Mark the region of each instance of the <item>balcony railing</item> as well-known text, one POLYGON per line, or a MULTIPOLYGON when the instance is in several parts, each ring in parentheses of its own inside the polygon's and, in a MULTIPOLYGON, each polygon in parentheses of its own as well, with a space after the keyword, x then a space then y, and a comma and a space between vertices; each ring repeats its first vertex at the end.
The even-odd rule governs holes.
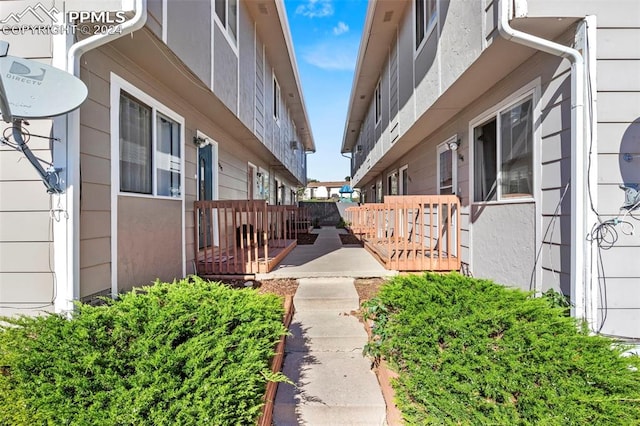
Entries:
POLYGON ((386 196, 383 203, 372 203, 346 209, 346 218, 350 230, 363 241, 365 247, 388 269, 402 271, 451 271, 460 269, 460 207, 458 198, 454 195, 414 195, 410 196, 386 196))
POLYGON ((195 224, 194 229, 194 254, 197 274, 203 276, 244 275, 270 272, 296 245, 297 233, 303 230, 304 220, 300 209, 295 206, 270 206, 263 200, 218 200, 214 201, 198 201, 194 203, 195 224))

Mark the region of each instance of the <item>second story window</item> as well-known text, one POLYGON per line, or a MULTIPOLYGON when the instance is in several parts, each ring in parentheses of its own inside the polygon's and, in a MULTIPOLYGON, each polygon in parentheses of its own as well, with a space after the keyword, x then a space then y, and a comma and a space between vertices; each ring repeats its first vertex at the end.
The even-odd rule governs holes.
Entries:
POLYGON ((417 51, 435 24, 437 13, 437 0, 415 0, 415 46, 417 51))
POLYGON ((236 34, 237 32, 237 0, 215 0, 215 11, 218 18, 223 26, 234 41, 237 40, 236 34))
POLYGON ((273 83, 273 112, 274 118, 276 122, 279 122, 280 118, 280 88, 278 83, 275 77, 274 76, 273 83))

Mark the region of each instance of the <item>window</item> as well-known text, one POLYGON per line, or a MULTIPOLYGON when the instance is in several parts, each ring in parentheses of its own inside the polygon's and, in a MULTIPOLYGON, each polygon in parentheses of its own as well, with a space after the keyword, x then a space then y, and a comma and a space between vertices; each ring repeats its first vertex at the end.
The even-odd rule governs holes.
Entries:
POLYGON ((181 156, 180 151, 181 147, 180 138, 180 127, 178 123, 158 113, 156 122, 157 126, 157 149, 156 153, 157 171, 157 195, 163 196, 180 197, 180 182, 181 178, 180 173, 181 156))
POLYGON ((394 172, 388 175, 387 178, 387 191, 388 195, 398 195, 398 173, 399 172, 395 171, 394 172))
POLYGON ((151 108, 122 92, 120 96, 120 191, 146 194, 152 194, 152 155, 151 108))
POLYGON ((278 83, 275 77, 274 76, 273 83, 273 111, 274 119, 278 122, 279 122, 280 116, 280 88, 278 83))
POLYGON ((122 90, 120 96, 119 135, 120 191, 124 192, 171 197, 178 197, 182 195, 181 187, 182 147, 180 123, 159 112, 154 108, 146 104, 122 90), (156 128, 155 136, 151 131, 154 121, 156 128))
POLYGON ((417 51, 425 39, 427 35, 435 25, 437 13, 437 0, 415 0, 415 46, 417 51))
POLYGON ((408 195, 408 165, 405 165, 399 169, 400 178, 399 181, 399 194, 402 195, 408 195))
POLYGON ((237 0, 215 0, 215 10, 216 14, 219 19, 222 26, 228 33, 234 41, 236 40, 237 26, 237 0))
POLYGON ((533 196, 533 104, 532 97, 528 98, 500 111, 492 118, 473 129, 474 145, 474 201, 491 201, 518 198, 528 198, 533 196))
POLYGON ((375 91, 375 125, 379 124, 381 117, 382 106, 381 103, 381 84, 379 80, 378 82, 375 91))

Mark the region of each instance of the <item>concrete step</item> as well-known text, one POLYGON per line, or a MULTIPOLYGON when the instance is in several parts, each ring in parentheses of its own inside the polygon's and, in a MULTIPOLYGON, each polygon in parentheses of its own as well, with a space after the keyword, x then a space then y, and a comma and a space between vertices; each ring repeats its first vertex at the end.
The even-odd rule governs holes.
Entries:
POLYGON ((309 310, 299 310, 295 312, 289 331, 293 334, 287 338, 286 352, 335 351, 340 352, 361 352, 367 341, 367 336, 362 325, 355 316, 336 310, 323 310, 319 311, 309 310))

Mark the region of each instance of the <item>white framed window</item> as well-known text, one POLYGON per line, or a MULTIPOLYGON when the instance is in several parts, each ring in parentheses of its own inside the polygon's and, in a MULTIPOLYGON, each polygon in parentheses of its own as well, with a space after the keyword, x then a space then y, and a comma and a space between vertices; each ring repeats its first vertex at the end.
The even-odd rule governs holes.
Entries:
POLYGON ((112 73, 112 108, 117 108, 117 152, 114 158, 118 158, 119 169, 117 174, 119 193, 124 194, 172 198, 183 198, 183 163, 184 119, 151 97, 112 73))
POLYGON ((415 47, 416 51, 420 50, 428 36, 435 27, 437 15, 438 4, 438 0, 414 0, 414 8, 415 40, 415 47))
POLYGON ((473 153, 473 199, 477 202, 501 201, 517 199, 533 199, 534 119, 534 103, 533 94, 529 93, 514 102, 498 109, 473 127, 472 133, 473 141, 472 145, 473 153))
POLYGON ((216 18, 219 24, 226 32, 234 43, 237 41, 238 13, 238 4, 237 0, 214 0, 215 5, 214 6, 216 18))
POLYGON ((265 200, 269 202, 271 201, 270 196, 271 196, 270 185, 270 179, 269 172, 259 166, 257 175, 258 179, 257 183, 258 189, 258 195, 255 199, 265 200))
POLYGON ((382 177, 377 180, 375 187, 376 195, 376 202, 382 202, 383 200, 383 181, 382 177))
POLYGON ((408 183, 409 179, 408 174, 408 165, 403 165, 399 170, 399 195, 408 195, 408 183))
POLYGON ((457 179, 457 157, 456 152, 451 150, 450 147, 451 142, 455 142, 457 139, 457 134, 441 144, 437 148, 437 194, 441 194, 443 195, 456 193, 457 179))
POLYGON ((387 194, 390 195, 397 195, 399 194, 398 187, 398 171, 396 170, 387 175, 387 194))
POLYGON ((280 87, 276 78, 274 74, 273 83, 273 115, 275 120, 279 125, 281 112, 280 109, 280 98, 281 94, 280 91, 280 87))
POLYGON ((381 94, 381 81, 379 80, 376 86, 374 97, 375 122, 376 127, 380 122, 381 118, 382 105, 381 94))

